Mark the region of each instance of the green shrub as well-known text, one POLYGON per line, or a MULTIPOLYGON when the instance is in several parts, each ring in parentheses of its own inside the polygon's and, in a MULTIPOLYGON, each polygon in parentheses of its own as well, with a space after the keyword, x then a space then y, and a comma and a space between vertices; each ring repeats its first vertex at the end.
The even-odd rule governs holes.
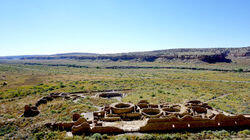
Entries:
POLYGON ((102 139, 102 135, 98 133, 96 133, 92 135, 91 138, 92 139, 97 140, 101 140, 102 139))
POLYGON ((48 134, 47 132, 46 139, 55 139, 55 138, 57 134, 58 133, 53 132, 49 132, 48 134))
POLYGON ((117 140, 129 140, 129 138, 127 137, 121 136, 123 137, 118 137, 117 140))
POLYGON ((108 135, 107 134, 103 134, 105 135, 102 135, 103 140, 104 139, 108 139, 108 135))
POLYGON ((166 102, 167 100, 167 102, 171 102, 171 98, 167 98, 166 102))
POLYGON ((243 70, 244 69, 240 68, 236 71, 239 72, 243 72, 243 70))
POLYGON ((217 131, 214 133, 217 138, 225 138, 230 136, 230 133, 225 130, 220 130, 222 131, 217 131))
POLYGON ((39 140, 44 138, 45 134, 44 132, 37 132, 39 133, 35 133, 35 139, 39 140))
POLYGON ((164 91, 162 90, 158 90, 158 93, 164 93, 164 91))
POLYGON ((52 115, 53 114, 57 113, 57 111, 55 110, 51 110, 52 115))
POLYGON ((166 140, 172 140, 173 138, 171 135, 167 134, 164 135, 160 137, 162 138, 159 139, 166 140))
POLYGON ((148 134, 145 135, 141 138, 144 140, 156 140, 156 137, 152 135, 148 134))
POLYGON ((250 135, 250 130, 249 129, 245 129, 247 130, 239 131, 238 134, 249 135, 250 135))
POLYGON ((1 126, 0 129, 0 136, 4 136, 6 134, 12 133, 12 132, 17 130, 18 129, 14 126, 8 125, 4 126, 1 126))

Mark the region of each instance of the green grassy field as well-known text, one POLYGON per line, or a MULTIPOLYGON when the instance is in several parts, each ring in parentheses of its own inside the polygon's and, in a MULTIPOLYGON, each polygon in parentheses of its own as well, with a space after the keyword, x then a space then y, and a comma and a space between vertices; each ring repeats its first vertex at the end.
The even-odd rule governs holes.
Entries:
MULTIPOLYGON (((8 61, 0 63, 0 84, 7 82, 7 86, 0 86, 0 121, 0 139, 3 138, 42 138, 46 139, 53 138, 64 138, 66 132, 51 131, 43 127, 43 123, 54 121, 70 121, 73 113, 79 113, 97 110, 94 106, 100 106, 118 101, 111 99, 102 99, 88 98, 94 93, 86 93, 86 98, 82 99, 77 102, 69 100, 58 99, 52 102, 39 106, 40 115, 32 118, 25 118, 21 117, 24 105, 29 104, 33 104, 41 97, 50 93, 57 92, 93 91, 97 90, 118 89, 130 89, 129 93, 121 101, 136 103, 141 99, 145 99, 153 103, 161 103, 165 102, 174 103, 180 103, 192 99, 197 99, 206 102, 213 107, 229 113, 240 114, 250 114, 250 72, 226 72, 198 70, 166 69, 106 69, 103 67, 110 66, 178 66, 208 68, 231 69, 235 70, 240 69, 249 70, 249 66, 244 63, 236 64, 226 64, 222 63, 212 64, 192 64, 180 62, 175 63, 171 62, 167 63, 147 62, 102 62, 74 61, 70 60, 60 61, 52 60, 54 61, 45 60, 47 61, 8 61), (42 64, 73 64, 89 67, 87 68, 80 68, 64 66, 34 65, 23 65, 30 62, 42 64)), ((139 137, 167 138, 181 138, 186 139, 190 137, 195 139, 212 138, 219 138, 247 137, 249 130, 234 132, 222 131, 204 131, 196 133, 151 134, 139 137)), ((136 139, 137 136, 125 136, 106 136, 109 138, 127 138, 136 139)), ((97 133, 96 136, 90 136, 84 138, 92 139, 98 137, 97 133)), ((80 139, 84 137, 75 135, 74 139, 80 139)))

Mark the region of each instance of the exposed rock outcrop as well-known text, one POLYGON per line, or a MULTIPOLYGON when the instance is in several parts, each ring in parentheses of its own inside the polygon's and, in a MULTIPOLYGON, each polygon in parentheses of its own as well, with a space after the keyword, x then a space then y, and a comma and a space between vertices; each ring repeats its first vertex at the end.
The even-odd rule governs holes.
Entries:
MULTIPOLYGON (((19 58, 21 59, 31 59, 44 60, 49 59, 47 60, 58 59, 64 59, 85 60, 99 60, 120 61, 142 61, 151 62, 161 60, 165 61, 178 60, 200 60, 204 62, 210 63, 223 62, 231 62, 231 57, 235 58, 242 57, 249 58, 250 54, 250 47, 243 47, 241 48, 213 48, 191 49, 175 49, 161 50, 145 52, 141 52, 127 53, 107 55, 108 54, 98 55, 95 54, 91 55, 62 55, 40 56, 27 56, 19 58)), ((81 68, 88 68, 88 66, 77 65, 73 64, 47 64, 45 65, 54 66, 63 66, 81 68)), ((25 64, 34 65, 41 65, 43 64, 37 63, 27 63, 25 64)))
POLYGON ((208 55, 200 56, 199 58, 200 60, 208 63, 225 62, 228 63, 232 62, 232 60, 227 58, 226 59, 226 54, 222 54, 224 53, 220 54, 208 55))

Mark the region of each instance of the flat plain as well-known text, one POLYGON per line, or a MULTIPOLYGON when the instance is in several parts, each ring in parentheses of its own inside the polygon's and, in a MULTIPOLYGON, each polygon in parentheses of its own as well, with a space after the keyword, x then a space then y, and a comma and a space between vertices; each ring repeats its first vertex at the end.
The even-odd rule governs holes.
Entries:
MULTIPOLYGON (((1 60, 0 67, 0 83, 2 84, 0 88, 0 116, 2 125, 0 125, 0 138, 49 139, 61 139, 66 137, 66 131, 53 131, 43 127, 46 122, 61 121, 70 121, 73 113, 82 113, 97 110, 96 106, 101 106, 117 102, 117 99, 110 99, 92 98, 96 93, 92 91, 113 90, 128 90, 125 97, 120 100, 126 102, 136 103, 141 100, 147 100, 152 103, 182 103, 189 100, 196 99, 206 102, 211 106, 215 108, 229 113, 238 114, 250 114, 250 93, 250 73, 245 71, 250 69, 249 59, 238 60, 238 63, 218 63, 212 64, 177 61, 169 62, 148 62, 126 61, 117 62, 107 61, 93 61, 61 60, 1 60), (84 97, 76 101, 70 100, 65 100, 60 98, 46 104, 39 106, 40 114, 32 118, 26 118, 20 117, 23 113, 25 104, 34 104, 38 99, 51 93, 64 92, 79 92, 84 91, 84 97), (178 67, 217 69, 215 70, 204 70, 184 69, 178 67), (127 66, 124 68, 107 68, 114 66, 127 66), (141 68, 136 67, 132 68, 125 68, 128 66, 145 66, 141 68), (219 71, 221 70, 236 70, 234 71, 219 71), (175 67, 170 69, 165 67, 175 67)), ((196 139, 215 138, 219 139, 224 138, 245 138, 249 136, 249 129, 245 130, 233 131, 220 130, 196 132, 187 132, 160 134, 130 135, 108 135, 100 136, 104 139, 119 139, 117 138, 135 139, 139 138, 144 139, 151 138, 160 139, 166 137, 176 139, 184 139, 191 138, 196 139)), ((99 137, 98 133, 88 137, 80 136, 75 136, 67 139, 95 139, 99 137)))

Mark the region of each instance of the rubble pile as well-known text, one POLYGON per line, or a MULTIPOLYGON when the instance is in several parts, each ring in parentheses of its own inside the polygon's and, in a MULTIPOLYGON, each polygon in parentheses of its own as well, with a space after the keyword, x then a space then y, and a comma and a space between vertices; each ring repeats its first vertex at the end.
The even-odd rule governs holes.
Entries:
POLYGON ((37 107, 36 106, 26 105, 25 104, 24 110, 24 114, 21 116, 28 117, 33 117, 39 114, 40 113, 37 107))

